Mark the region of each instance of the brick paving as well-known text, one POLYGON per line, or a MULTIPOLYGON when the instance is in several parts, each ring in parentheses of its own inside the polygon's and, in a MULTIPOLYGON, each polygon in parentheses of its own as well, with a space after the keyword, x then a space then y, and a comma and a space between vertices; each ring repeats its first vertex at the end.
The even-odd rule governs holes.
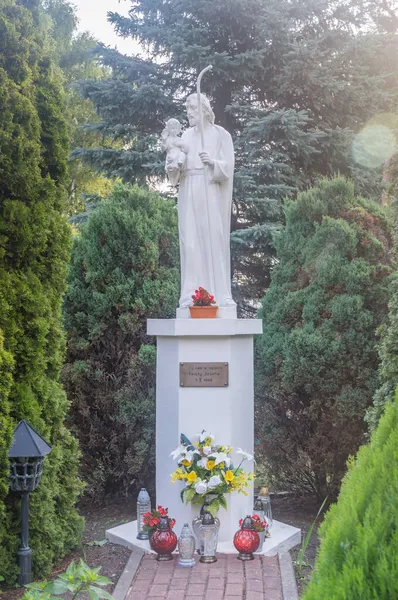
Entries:
POLYGON ((256 557, 254 561, 243 562, 237 559, 235 555, 218 555, 218 562, 211 564, 203 564, 198 562, 194 568, 184 568, 178 567, 178 558, 168 562, 158 562, 153 555, 144 555, 131 586, 126 600, 282 600, 282 589, 278 557, 256 557))

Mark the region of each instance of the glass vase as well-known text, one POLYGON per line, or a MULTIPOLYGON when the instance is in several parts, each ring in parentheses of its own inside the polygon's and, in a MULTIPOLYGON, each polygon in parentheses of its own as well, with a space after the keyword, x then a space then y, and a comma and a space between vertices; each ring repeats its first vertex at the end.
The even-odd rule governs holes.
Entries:
POLYGON ((190 528, 188 523, 185 523, 182 529, 180 536, 178 540, 179 558, 178 565, 182 567, 191 567, 195 566, 195 561, 194 557, 196 545, 196 541, 194 536, 190 528))
POLYGON ((144 540, 148 540, 150 536, 149 537, 149 532, 143 531, 143 518, 144 514, 151 511, 151 503, 149 495, 146 489, 142 488, 138 495, 137 502, 137 539, 144 540))

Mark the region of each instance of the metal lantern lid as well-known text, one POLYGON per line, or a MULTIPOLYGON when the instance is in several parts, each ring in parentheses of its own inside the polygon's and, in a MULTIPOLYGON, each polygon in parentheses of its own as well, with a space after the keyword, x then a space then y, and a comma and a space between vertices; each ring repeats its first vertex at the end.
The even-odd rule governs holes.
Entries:
POLYGON ((245 517, 242 524, 241 529, 248 530, 255 530, 254 525, 252 517, 248 515, 248 516, 245 517))
POLYGON ((158 526, 158 530, 163 531, 168 531, 170 528, 169 518, 167 516, 163 516, 162 518, 161 516, 158 526))
POLYGON ((263 503, 261 499, 261 498, 258 497, 255 501, 254 506, 254 511, 263 511, 263 503))
POLYGON ((36 430, 28 424, 26 420, 21 420, 14 431, 13 441, 9 450, 8 455, 9 458, 18 458, 22 457, 27 458, 43 458, 51 452, 52 448, 36 430))
POLYGON ((202 518, 202 525, 214 525, 215 523, 214 517, 208 512, 205 512, 202 518))

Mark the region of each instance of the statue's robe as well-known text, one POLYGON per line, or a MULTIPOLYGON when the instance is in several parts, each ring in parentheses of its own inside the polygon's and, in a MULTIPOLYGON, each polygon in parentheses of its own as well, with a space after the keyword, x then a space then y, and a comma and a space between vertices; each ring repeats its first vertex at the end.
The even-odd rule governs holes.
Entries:
POLYGON ((203 287, 213 294, 218 306, 234 305, 231 293, 230 252, 230 233, 234 162, 234 150, 230 134, 224 128, 206 123, 204 130, 204 149, 214 161, 214 166, 204 166, 199 156, 202 149, 200 133, 195 127, 186 130, 181 138, 187 151, 186 160, 181 170, 168 172, 170 181, 174 186, 179 183, 178 204, 179 230, 181 265, 181 286, 180 307, 184 307, 192 304, 192 295, 199 286, 203 287), (208 198, 206 203, 205 180, 204 168, 208 177, 208 198))

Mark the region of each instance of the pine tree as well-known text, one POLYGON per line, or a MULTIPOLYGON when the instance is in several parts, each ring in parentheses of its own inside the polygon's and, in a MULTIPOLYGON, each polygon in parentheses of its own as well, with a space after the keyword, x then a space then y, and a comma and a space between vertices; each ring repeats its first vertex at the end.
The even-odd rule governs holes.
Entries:
POLYGON ((256 346, 257 381, 256 386, 257 436, 261 443, 260 447, 276 478, 293 488, 315 493, 322 499, 337 492, 348 456, 354 454, 364 439, 365 428, 364 415, 378 384, 377 328, 387 315, 389 276, 392 272, 390 226, 383 207, 355 195, 352 184, 343 179, 335 179, 298 195, 297 199, 285 204, 286 228, 276 240, 278 265, 273 273, 271 286, 264 297, 262 311, 264 331, 256 346))
POLYGON ((398 458, 398 395, 395 402, 388 407, 377 428, 373 433, 370 443, 360 449, 356 458, 350 461, 349 470, 343 482, 338 501, 329 511, 320 529, 321 544, 313 575, 308 588, 303 596, 303 600, 390 600, 398 597, 398 471, 396 467, 398 458))
MULTIPOLYGON (((68 126, 71 152, 75 148, 83 145, 87 147, 96 146, 102 143, 100 134, 83 129, 87 123, 99 121, 94 106, 91 100, 82 98, 78 90, 78 82, 88 78, 99 80, 103 79, 107 74, 106 70, 93 62, 91 55, 98 42, 87 32, 77 33, 77 27, 78 23, 76 7, 66 0, 43 0, 43 5, 46 13, 50 18, 49 27, 53 45, 52 57, 62 72, 65 97, 64 113, 68 126)), ((115 181, 106 178, 97 172, 85 161, 69 158, 69 175, 67 189, 67 210, 70 215, 80 215, 85 208, 86 203, 93 199, 97 201, 103 198, 107 198, 115 181)))
MULTIPOLYGON (((101 121, 97 129, 122 145, 117 148, 82 149, 76 152, 109 176, 120 177, 129 182, 152 183, 164 175, 163 158, 159 151, 158 137, 168 117, 184 118, 184 101, 187 94, 194 91, 196 75, 205 65, 212 64, 214 69, 203 80, 203 89, 211 98, 217 121, 233 135, 237 156, 232 226, 235 295, 248 314, 252 314, 268 283, 270 267, 273 263, 272 234, 280 220, 280 201, 313 183, 319 175, 327 176, 337 171, 354 177, 365 195, 378 194, 379 174, 352 164, 351 137, 376 113, 389 110, 392 94, 396 94, 397 68, 392 64, 397 48, 393 17, 375 0, 363 4, 361 0, 339 0, 331 6, 329 0, 216 0, 142 0, 132 3, 128 18, 110 12, 110 19, 120 36, 136 38, 145 50, 145 57, 127 57, 102 45, 98 59, 113 71, 108 81, 84 83, 83 93, 94 101, 101 121)), ((382 4, 389 8, 390 0, 382 4)))
POLYGON ((178 297, 178 269, 177 216, 173 203, 141 188, 118 184, 108 199, 92 212, 75 241, 69 279, 69 287, 65 300, 65 323, 68 333, 68 354, 63 376, 69 398, 72 403, 72 419, 83 450, 82 472, 88 484, 86 492, 95 500, 116 489, 121 493, 136 491, 141 486, 153 481, 154 470, 155 382, 155 364, 156 352, 153 340, 146 337, 146 320, 152 317, 173 318, 178 297))
POLYGON ((12 584, 18 571, 15 554, 19 544, 19 503, 13 494, 7 495, 7 451, 12 430, 20 419, 25 418, 50 442, 54 449, 46 460, 42 482, 31 498, 30 518, 34 573, 36 577, 49 571, 53 563, 79 543, 82 529, 82 521, 73 508, 82 486, 78 478, 78 446, 64 424, 69 404, 58 379, 65 349, 61 312, 61 301, 65 288, 70 246, 70 230, 62 214, 65 208, 65 187, 67 180, 68 142, 59 76, 51 61, 49 40, 38 1, 16 2, 12 0, 0 0, 0 168, 0 405, 0 562, 2 575, 12 584))

